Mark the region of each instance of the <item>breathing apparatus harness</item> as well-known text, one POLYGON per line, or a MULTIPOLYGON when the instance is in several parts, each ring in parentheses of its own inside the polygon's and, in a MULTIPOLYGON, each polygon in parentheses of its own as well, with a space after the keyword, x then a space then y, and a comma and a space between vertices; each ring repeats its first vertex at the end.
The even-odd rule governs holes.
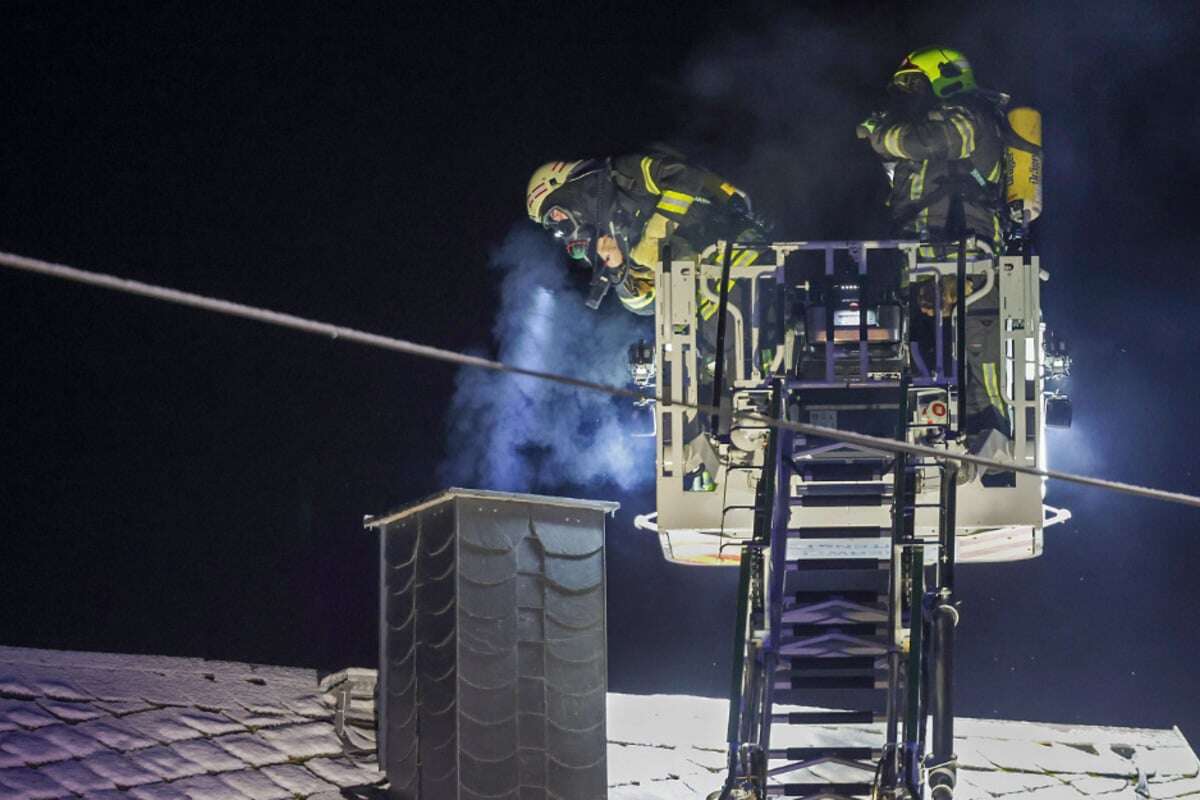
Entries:
POLYGON ((627 281, 631 262, 627 231, 634 222, 633 216, 625 211, 618 196, 619 190, 611 179, 612 167, 610 159, 597 159, 583 165, 557 193, 561 195, 550 208, 560 210, 567 218, 544 223, 554 236, 564 242, 572 259, 588 262, 592 272, 586 304, 588 308, 597 309, 611 288, 627 281), (622 263, 616 267, 609 267, 597 251, 598 239, 605 235, 612 236, 622 254, 622 263), (575 208, 591 210, 591 215, 576 213, 575 208))
MULTIPOLYGON (((1001 154, 1001 177, 995 182, 988 181, 971 158, 952 161, 949 166, 949 174, 941 179, 934 189, 923 196, 920 201, 907 207, 903 214, 897 215, 895 222, 902 227, 913 221, 920 213, 947 198, 953 203, 952 216, 960 216, 950 227, 962 226, 962 203, 969 201, 1000 209, 1004 208, 1004 197, 1006 172, 1009 168, 1007 155, 1001 154)), ((974 106, 985 109, 998 127, 1004 147, 1040 155, 1042 148, 1025 140, 1013 128, 1005 111, 1010 99, 1009 94, 977 88, 970 95, 982 101, 974 106)), ((1005 239, 1011 238, 1016 231, 1012 231, 1012 220, 1002 215, 1005 220, 1005 239)), ((886 115, 881 115, 879 120, 886 119, 886 115)))
POLYGON ((631 266, 631 249, 626 232, 632 222, 619 204, 618 189, 611 179, 611 160, 604 159, 605 171, 594 194, 594 218, 596 222, 589 245, 587 259, 593 268, 586 305, 590 309, 597 310, 611 287, 622 284, 627 280, 631 266), (597 251, 597 242, 602 235, 608 235, 615 241, 622 257, 621 265, 609 268, 597 251))

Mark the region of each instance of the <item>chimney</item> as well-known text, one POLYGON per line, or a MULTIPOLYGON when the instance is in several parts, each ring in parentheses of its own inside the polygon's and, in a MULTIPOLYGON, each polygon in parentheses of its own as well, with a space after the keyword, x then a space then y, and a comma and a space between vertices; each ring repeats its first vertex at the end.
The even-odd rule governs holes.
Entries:
POLYGON ((607 678, 604 522, 620 506, 616 503, 461 489, 452 489, 365 524, 380 535, 380 659, 377 688, 379 765, 389 778, 389 797, 407 800, 472 800, 482 798, 601 800, 606 797, 606 702, 607 678))

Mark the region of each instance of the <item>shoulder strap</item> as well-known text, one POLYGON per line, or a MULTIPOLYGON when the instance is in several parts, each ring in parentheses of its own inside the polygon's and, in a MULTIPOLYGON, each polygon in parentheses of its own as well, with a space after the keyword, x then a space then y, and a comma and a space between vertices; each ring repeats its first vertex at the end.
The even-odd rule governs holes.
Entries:
POLYGON ((1039 155, 1043 150, 1040 146, 1029 142, 1020 136, 1013 128, 1007 114, 1006 109, 1009 99, 1008 95, 997 93, 996 99, 986 94, 982 95, 983 99, 988 100, 993 113, 997 119, 1003 142, 1006 147, 1039 155))
POLYGON ((1029 142, 1019 135, 1012 127, 1005 115, 1001 129, 1006 147, 1034 154, 1042 154, 1042 147, 1029 142))
POLYGON ((893 218, 894 222, 902 226, 908 223, 924 210, 957 192, 962 194, 964 200, 989 202, 994 201, 1003 183, 995 184, 989 182, 972 163, 969 170, 964 163, 956 169, 952 169, 950 174, 942 178, 934 188, 917 201, 907 206, 902 214, 898 214, 893 218))

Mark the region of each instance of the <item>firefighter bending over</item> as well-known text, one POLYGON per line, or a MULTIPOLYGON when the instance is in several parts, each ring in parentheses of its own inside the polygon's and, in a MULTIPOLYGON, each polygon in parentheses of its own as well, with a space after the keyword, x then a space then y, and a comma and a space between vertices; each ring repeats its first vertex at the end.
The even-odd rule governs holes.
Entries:
MULTIPOLYGON (((1000 255, 1004 244, 1006 123, 1001 109, 1005 96, 982 91, 964 54, 945 47, 929 47, 909 53, 895 72, 889 86, 892 101, 889 110, 875 114, 858 126, 857 135, 867 141, 884 162, 892 184, 889 204, 894 224, 901 235, 934 244, 921 248, 922 258, 950 259, 958 247, 952 243, 963 236, 975 236, 976 250, 967 256, 1000 255)), ((1000 389, 1000 338, 997 293, 996 289, 972 302, 966 316, 967 364, 967 445, 971 452, 991 458, 1004 458, 1010 452, 1011 426, 1000 389)), ((956 281, 944 280, 943 315, 953 312, 956 281)), ((932 315, 931 285, 921 287, 923 312, 932 315)), ((962 479, 974 477, 970 470, 963 470, 962 479)), ((972 281, 968 281, 967 294, 973 293, 972 281)))
MULTIPOLYGON (((571 259, 588 262, 594 271, 588 305, 596 309, 610 286, 615 288, 622 305, 637 315, 653 315, 655 294, 653 266, 658 260, 661 243, 672 238, 677 255, 694 255, 721 238, 756 238, 757 231, 749 217, 749 202, 746 194, 710 171, 687 164, 679 154, 664 151, 599 159, 549 162, 536 170, 527 187, 527 212, 532 220, 542 225, 563 243, 571 259)), ((701 314, 707 320, 716 310, 715 304, 702 299, 701 314)), ((750 263, 756 254, 751 250, 741 254, 743 263, 750 263)))

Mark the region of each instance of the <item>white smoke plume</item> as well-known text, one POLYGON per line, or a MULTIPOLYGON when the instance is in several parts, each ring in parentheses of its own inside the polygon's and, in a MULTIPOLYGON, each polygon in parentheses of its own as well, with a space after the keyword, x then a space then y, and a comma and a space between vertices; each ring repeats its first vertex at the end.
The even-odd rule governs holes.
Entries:
MULTIPOLYGON (((633 412, 629 401, 531 378, 464 368, 459 372, 449 415, 448 452, 439 476, 444 484, 509 491, 544 491, 571 487, 581 494, 610 485, 628 491, 652 482, 654 462, 653 438, 637 438, 630 434, 650 429, 647 414, 633 412)), ((495 330, 499 360, 512 365, 562 374, 605 384, 623 386, 628 382, 627 351, 639 338, 652 339, 652 324, 619 308, 615 297, 608 297, 598 313, 586 308, 581 290, 572 285, 561 250, 543 233, 523 224, 513 230, 492 257, 490 266, 504 274, 495 330)))

